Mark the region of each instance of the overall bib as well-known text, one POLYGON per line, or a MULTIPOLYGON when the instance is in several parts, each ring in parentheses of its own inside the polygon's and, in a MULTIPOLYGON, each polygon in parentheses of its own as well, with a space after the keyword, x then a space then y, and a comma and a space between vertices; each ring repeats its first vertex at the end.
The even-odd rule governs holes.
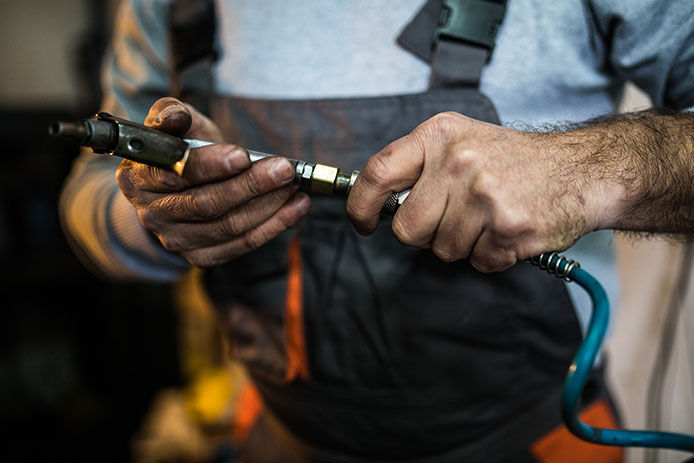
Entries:
MULTIPOLYGON (((363 237, 355 232, 345 213, 345 199, 313 196, 311 212, 298 225, 255 251, 205 272, 204 283, 227 328, 234 356, 244 364, 261 395, 275 433, 270 444, 282 446, 299 461, 471 461, 535 461, 527 446, 560 423, 558 395, 572 357, 581 339, 579 324, 563 282, 523 263, 497 274, 480 274, 466 260, 444 264, 432 252, 404 246, 393 237, 390 219, 384 218, 373 236, 363 237)), ((362 168, 369 157, 439 112, 454 111, 485 122, 500 123, 493 105, 478 89, 479 78, 489 50, 441 37, 428 53, 441 1, 430 1, 404 33, 401 41, 432 62, 431 87, 424 93, 381 97, 301 100, 262 100, 204 93, 209 80, 199 51, 177 56, 180 96, 205 109, 231 142, 248 148, 351 170, 362 168)), ((174 38, 191 20, 191 12, 172 16, 174 38)))

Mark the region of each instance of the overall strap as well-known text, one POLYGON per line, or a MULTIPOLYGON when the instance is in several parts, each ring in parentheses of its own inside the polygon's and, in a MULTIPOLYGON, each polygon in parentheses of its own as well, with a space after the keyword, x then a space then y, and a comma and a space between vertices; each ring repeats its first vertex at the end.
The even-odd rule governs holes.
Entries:
POLYGON ((398 38, 398 43, 431 65, 431 88, 459 86, 478 87, 483 67, 488 61, 494 47, 496 34, 504 16, 507 0, 429 0, 410 23, 405 28, 398 38))
POLYGON ((170 5, 168 22, 169 26, 169 48, 171 60, 171 91, 173 96, 191 102, 204 113, 208 113, 209 102, 206 97, 212 93, 214 86, 212 67, 218 57, 216 45, 216 16, 214 0, 173 0, 170 5))

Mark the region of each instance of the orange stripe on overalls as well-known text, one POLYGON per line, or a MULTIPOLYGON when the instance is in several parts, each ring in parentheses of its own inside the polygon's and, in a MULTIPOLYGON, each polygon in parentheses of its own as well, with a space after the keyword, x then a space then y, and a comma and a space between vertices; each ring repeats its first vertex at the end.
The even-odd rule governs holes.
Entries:
POLYGON ((234 425, 232 429, 232 437, 239 446, 244 444, 258 420, 263 410, 263 403, 259 392, 251 382, 247 381, 241 386, 237 400, 237 408, 234 425))
POLYGON ((307 379, 309 374, 303 323, 303 281, 301 251, 299 237, 295 236, 289 245, 288 260, 289 270, 287 284, 285 319, 285 338, 287 357, 287 366, 285 378, 288 382, 297 379, 307 379))

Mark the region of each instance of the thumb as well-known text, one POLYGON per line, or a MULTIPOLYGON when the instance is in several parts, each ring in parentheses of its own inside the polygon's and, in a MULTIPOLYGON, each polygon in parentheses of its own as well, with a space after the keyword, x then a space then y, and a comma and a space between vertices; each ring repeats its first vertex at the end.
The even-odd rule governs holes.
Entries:
POLYGON ((379 221, 380 213, 387 198, 394 192, 398 192, 413 186, 422 172, 424 156, 424 152, 420 142, 412 133, 400 139, 395 141, 369 159, 357 178, 350 192, 347 203, 347 212, 357 231, 362 234, 369 234, 374 231, 379 221))
POLYGON ((191 138, 197 138, 223 144, 223 138, 218 128, 211 120, 201 113, 191 105, 172 97, 166 97, 158 100, 152 105, 144 122, 145 125, 178 136, 185 136, 191 138))

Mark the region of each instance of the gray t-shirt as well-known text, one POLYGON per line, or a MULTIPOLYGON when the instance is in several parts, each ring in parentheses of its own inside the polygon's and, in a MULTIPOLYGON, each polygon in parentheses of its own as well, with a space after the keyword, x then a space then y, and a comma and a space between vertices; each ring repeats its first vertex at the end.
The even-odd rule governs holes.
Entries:
MULTIPOLYGON (((694 106, 694 2, 690 0, 560 0, 509 0, 492 59, 482 74, 481 90, 493 100, 503 124, 527 128, 582 120, 616 111, 625 81, 632 81, 650 96, 654 104, 680 109, 694 106)), ((218 0, 219 40, 223 53, 215 71, 218 90, 231 95, 280 99, 387 95, 420 92, 428 87, 429 66, 398 46, 394 40, 425 0, 319 0, 218 0)), ((61 212, 66 231, 82 254, 108 274, 123 277, 171 280, 188 267, 182 259, 165 251, 144 229, 112 178, 117 161, 84 155, 78 160, 61 197, 61 212)), ((104 109, 137 121, 143 120, 151 103, 168 91, 165 12, 168 2, 161 0, 124 0, 114 32, 113 51, 104 62, 104 109)), ((590 234, 565 254, 578 260, 606 286, 612 305, 616 306, 617 282, 611 231, 590 234)), ((583 322, 590 308, 589 300, 574 284, 568 286, 583 322)))

